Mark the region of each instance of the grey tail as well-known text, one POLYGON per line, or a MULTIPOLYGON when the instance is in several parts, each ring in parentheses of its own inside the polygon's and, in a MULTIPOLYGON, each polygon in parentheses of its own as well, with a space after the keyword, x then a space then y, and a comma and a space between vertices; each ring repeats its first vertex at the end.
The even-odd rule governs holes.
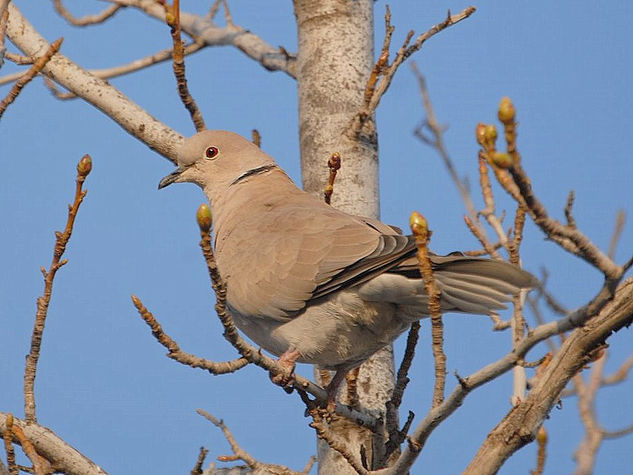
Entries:
MULTIPOLYGON (((434 270, 434 276, 441 293, 441 310, 474 314, 488 314, 507 307, 506 303, 512 300, 512 296, 521 290, 535 287, 538 283, 537 279, 527 272, 509 263, 495 260, 469 257, 459 253, 453 253, 446 256, 439 256, 433 255, 431 259, 434 270)), ((418 270, 417 258, 409 258, 391 271, 413 277, 418 270)))

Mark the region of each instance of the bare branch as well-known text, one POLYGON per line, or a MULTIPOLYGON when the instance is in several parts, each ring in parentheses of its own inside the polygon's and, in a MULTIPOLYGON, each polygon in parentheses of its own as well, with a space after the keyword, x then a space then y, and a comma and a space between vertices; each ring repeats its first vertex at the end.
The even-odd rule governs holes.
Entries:
MULTIPOLYGON (((109 68, 87 70, 88 73, 102 79, 108 79, 121 76, 127 74, 141 70, 155 64, 163 62, 172 58, 173 49, 169 48, 157 52, 151 55, 138 59, 126 64, 109 68)), ((186 56, 194 53, 200 50, 206 46, 203 42, 195 41, 184 46, 184 55, 186 56)), ((24 74, 23 72, 20 72, 0 77, 0 85, 12 82, 24 74)), ((73 93, 71 98, 77 97, 73 93)), ((22 63, 26 65, 31 63, 22 63)))
POLYGON ((443 402, 444 398, 446 374, 446 357, 443 348, 443 326, 440 302, 440 291, 435 282, 428 250, 428 244, 432 233, 428 228, 427 220, 420 213, 414 212, 411 216, 410 221, 411 229, 415 237, 418 252, 417 253, 421 277, 423 278, 425 290, 428 297, 428 305, 432 326, 432 347, 435 364, 435 380, 433 396, 433 408, 437 407, 443 402))
MULTIPOLYGON (((609 292, 603 288, 591 302, 573 313, 586 317, 580 321, 572 315, 556 321, 541 325, 529 332, 514 349, 502 358, 486 366, 466 378, 458 377, 459 384, 441 405, 431 410, 418 425, 411 436, 414 445, 406 448, 393 466, 376 473, 385 474, 396 474, 405 473, 413 464, 429 436, 438 425, 460 407, 464 400, 471 391, 506 372, 523 359, 529 350, 539 343, 552 336, 584 324, 583 330, 575 333, 577 339, 582 337, 591 341, 599 341, 633 320, 633 277, 619 286, 614 298, 610 300, 605 298, 609 292), (602 306, 596 305, 602 301, 602 306), (599 315, 590 320, 595 315, 599 315)), ((547 413, 559 398, 550 395, 551 399, 543 399, 549 406, 545 407, 540 404, 529 405, 533 410, 547 413)), ((516 407, 512 411, 523 411, 534 393, 534 388, 524 403, 516 407)), ((546 380, 549 385, 556 379, 543 376, 538 382, 539 387, 546 388, 541 381, 546 380)), ((565 365, 577 361, 572 358, 573 361, 565 359, 565 365)), ((493 473, 494 470, 485 470, 481 473, 493 473)), ((541 418, 534 430, 540 426, 541 418)), ((571 373, 566 375, 568 382, 571 373)), ((559 392, 565 387, 565 381, 559 392)), ((523 427, 522 423, 514 427, 523 427)), ((518 449, 513 448, 511 454, 518 449)), ((583 365, 584 360, 577 364, 583 365)), ((557 358, 561 357, 559 352, 557 358)))
MULTIPOLYGON (((209 19, 181 11, 180 21, 182 29, 186 34, 204 41, 207 46, 234 46, 252 59, 258 62, 266 69, 272 71, 282 71, 292 77, 296 77, 296 56, 287 53, 286 49, 275 48, 268 44, 252 32, 242 27, 228 22, 224 28, 219 27, 209 19)), ((112 3, 119 5, 131 6, 139 9, 151 16, 161 21, 166 21, 163 7, 153 0, 108 0, 112 3)))
POLYGON ((79 162, 77 166, 77 172, 74 201, 68 208, 68 215, 64 232, 55 231, 56 240, 51 264, 48 270, 41 268, 44 279, 44 294, 37 299, 37 310, 31 339, 30 350, 26 358, 26 365, 24 375, 24 406, 26 421, 30 423, 36 423, 34 386, 42 339, 55 276, 57 271, 68 262, 62 258, 71 237, 76 216, 79 208, 87 192, 81 188, 92 167, 92 162, 89 155, 85 155, 79 162))
POLYGON ((420 73, 415 62, 411 62, 411 67, 417 79, 426 115, 425 122, 415 130, 414 135, 422 141, 435 149, 441 157, 452 181, 458 190, 470 217, 477 226, 485 233, 478 220, 475 206, 471 198, 470 193, 466 184, 458 175, 452 160, 446 148, 443 137, 446 127, 439 124, 432 106, 424 76, 420 73), (430 138, 424 135, 424 128, 427 128, 432 133, 430 138))
POLYGON ((215 375, 230 373, 237 371, 249 363, 245 358, 238 358, 233 360, 222 362, 216 362, 195 356, 189 353, 182 351, 177 343, 168 335, 163 330, 161 326, 152 314, 147 309, 137 297, 133 295, 132 298, 134 304, 142 318, 152 330, 152 333, 156 340, 168 350, 167 356, 172 359, 182 364, 195 368, 203 369, 215 375))
POLYGON ((612 259, 614 259, 616 249, 622 233, 626 219, 626 215, 623 210, 619 210, 617 215, 615 227, 610 242, 607 255, 612 259))
POLYGON ((200 449, 198 457, 195 465, 193 469, 191 470, 190 475, 202 475, 203 471, 202 469, 204 462, 205 459, 209 451, 205 448, 204 447, 200 447, 200 449))
MULTIPOLYGON (((115 88, 104 81, 90 74, 62 55, 58 53, 43 68, 42 73, 104 112, 128 132, 171 161, 175 162, 175 151, 183 139, 182 136, 157 120, 115 88)), ((25 54, 35 57, 39 56, 51 46, 33 27, 23 16, 15 4, 11 3, 9 7, 9 18, 7 30, 7 34, 12 42, 25 54)))
MULTIPOLYGON (((410 380, 408 376, 408 372, 412 364, 419 336, 420 322, 417 321, 412 323, 411 327, 408 334, 405 352, 397 374, 395 386, 391 398, 386 404, 386 428, 389 434, 389 439, 386 443, 386 448, 384 458, 384 462, 399 447, 405 439, 408 430, 399 430, 398 423, 398 410, 401 404, 404 392, 410 380)), ((409 426, 412 421, 412 416, 410 418, 409 426)))
POLYGON ((409 44, 414 35, 413 31, 409 32, 403 44, 396 54, 394 60, 390 65, 388 62, 391 39, 394 28, 390 22, 391 15, 388 7, 385 14, 385 37, 381 53, 366 86, 364 105, 351 122, 347 133, 353 136, 358 136, 367 120, 373 116, 379 104, 382 97, 388 89, 398 68, 410 55, 419 50, 425 41, 441 31, 467 18, 475 12, 476 8, 471 6, 456 15, 451 16, 450 13, 444 21, 432 27, 424 33, 418 36, 413 44, 409 44))
MULTIPOLYGON (((9 105, 15 100, 25 85, 31 81, 45 66, 58 51, 64 39, 60 38, 53 42, 45 53, 35 61, 30 69, 18 79, 4 99, 0 103, 0 119, 9 105)), ((6 10, 5 14, 9 12, 6 10)))
POLYGON ((189 90, 185 73, 184 50, 183 43, 181 39, 180 10, 180 0, 173 0, 173 6, 169 7, 165 2, 165 16, 167 24, 170 26, 173 43, 173 70, 176 78, 178 90, 180 98, 190 115, 197 132, 199 132, 206 129, 203 117, 196 103, 189 90))
MULTIPOLYGON (((69 475, 105 475, 106 472, 71 446, 66 443, 50 430, 35 423, 29 424, 14 417, 11 425, 20 427, 25 436, 32 444, 39 455, 51 462, 57 471, 65 473, 69 475)), ((6 439, 8 432, 7 423, 9 418, 9 414, 0 412, 0 433, 6 439)), ((16 438, 14 441, 18 442, 16 438)))
MULTIPOLYGON (((551 409, 557 402, 563 389, 571 377, 582 369, 592 351, 599 347, 610 334, 633 322, 633 278, 630 278, 619 287, 615 294, 615 298, 604 306, 596 316, 586 321, 582 329, 575 330, 563 343, 560 351, 556 353, 522 404, 513 408, 504 419, 490 434, 466 470, 466 474, 495 473, 507 458, 517 450, 534 439, 536 432, 551 409)), ((552 324, 547 324, 539 327, 525 338, 529 338, 552 324)), ((561 324, 560 331, 565 328, 561 324)))
POLYGON ((72 15, 64 6, 61 0, 53 0, 54 7, 59 14, 71 24, 77 26, 84 26, 98 24, 103 22, 112 17, 117 12, 124 6, 118 5, 111 5, 98 14, 90 15, 78 18, 72 15))
POLYGON ((219 420, 207 411, 198 408, 196 412, 212 423, 222 431, 232 450, 234 455, 218 457, 220 461, 230 461, 241 460, 247 464, 254 472, 261 473, 280 473, 290 475, 297 475, 301 472, 295 472, 284 466, 273 464, 269 464, 258 461, 247 452, 241 448, 228 428, 222 420, 219 420))

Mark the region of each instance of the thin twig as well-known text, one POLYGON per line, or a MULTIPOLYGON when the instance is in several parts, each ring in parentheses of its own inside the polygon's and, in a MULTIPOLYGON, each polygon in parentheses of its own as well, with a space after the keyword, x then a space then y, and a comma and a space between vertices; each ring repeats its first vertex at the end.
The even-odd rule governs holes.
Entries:
POLYGON ((25 85, 35 77, 58 51, 64 39, 60 38, 53 42, 43 56, 42 56, 35 61, 29 70, 18 79, 4 99, 0 103, 0 119, 7 108, 17 97, 25 85))
POLYGON ((101 23, 112 17, 115 13, 124 6, 114 4, 109 6, 99 13, 78 18, 71 14, 64 6, 61 0, 53 0, 54 7, 59 14, 71 24, 77 26, 82 26, 93 25, 101 23))
POLYGON ((537 461, 536 468, 531 471, 531 475, 541 475, 544 471, 545 464, 546 458, 546 448, 548 436, 547 432, 543 424, 539 429, 536 437, 538 445, 537 456, 537 461))
POLYGON ((257 147, 261 148, 261 135, 257 129, 253 129, 252 132, 252 141, 257 147))
POLYGON ((75 194, 73 204, 68 206, 68 216, 64 232, 55 231, 56 239, 52 261, 48 270, 41 268, 44 279, 44 294, 37 299, 37 310, 31 339, 30 350, 26 358, 26 364, 24 376, 24 403, 26 423, 36 423, 34 385, 47 313, 51 297, 54 279, 57 271, 67 263, 66 259, 61 259, 72 234, 74 222, 79 208, 87 192, 81 188, 92 167, 92 162, 89 155, 84 155, 77 165, 77 172, 75 194))
MULTIPOLYGON (((135 72, 153 65, 163 62, 172 58, 173 52, 173 48, 168 48, 119 66, 101 69, 91 69, 87 71, 91 74, 102 79, 109 79, 135 72)), ((184 46, 184 55, 186 56, 194 53, 205 47, 205 43, 199 40, 196 40, 184 46)), ((12 82, 21 77, 25 73, 20 72, 0 77, 0 85, 12 82)), ((30 64, 33 62, 28 58, 12 55, 16 58, 11 60, 15 62, 20 59, 29 61, 17 64, 30 64)), ((77 97, 70 92, 68 97, 61 97, 64 99, 77 97)), ((7 54, 8 59, 10 54, 7 54)))
POLYGON ((198 457, 195 465, 193 469, 191 470, 190 475, 202 475, 203 471, 203 467, 204 461, 209 451, 204 447, 200 447, 200 449, 198 457))
MULTIPOLYGON (((580 322, 570 315, 561 319, 538 326, 528 333, 516 347, 500 359, 487 365, 466 378, 458 378, 459 383, 453 391, 440 406, 430 410, 418 424, 411 437, 416 444, 415 447, 407 446, 395 464, 379 473, 384 474, 396 474, 405 473, 411 467, 428 438, 435 428, 458 409, 470 392, 505 373, 522 360, 528 351, 539 343, 562 331, 567 331, 584 324, 595 326, 616 320, 615 325, 619 328, 633 318, 633 277, 619 287, 614 301, 608 303, 603 298, 608 291, 603 288, 594 298, 579 311, 585 318, 580 322), (595 303, 603 303, 598 309, 595 303), (597 315, 597 317, 587 322, 589 318, 597 315), (597 309, 595 313, 591 313, 591 309, 597 309)), ((609 326, 609 333, 615 327, 609 326)), ((517 407, 522 409, 524 404, 517 407)))
POLYGON ((337 173, 341 166, 341 158, 339 152, 334 152, 331 156, 328 161, 329 174, 328 183, 325 188, 324 193, 324 199, 326 204, 331 204, 331 197, 333 193, 334 187, 333 187, 337 173))
POLYGON ((205 418, 222 431, 225 438, 231 447, 234 455, 230 456, 222 456, 217 458, 222 461, 233 461, 240 460, 246 463, 251 470, 255 473, 277 473, 291 475, 299 475, 300 472, 291 471, 288 467, 280 465, 264 463, 257 460, 247 452, 238 444, 233 435, 226 425, 223 420, 219 420, 207 411, 201 409, 197 409, 197 413, 205 418))
POLYGON ((177 343, 167 334, 163 330, 161 326, 152 314, 142 303, 138 297, 132 295, 132 300, 140 315, 151 329, 152 333, 156 340, 168 350, 167 356, 172 359, 182 364, 195 368, 199 368, 210 372, 215 375, 225 374, 235 372, 248 364, 248 361, 243 357, 228 361, 222 362, 217 362, 198 357, 189 353, 182 351, 177 343))
POLYGON ((451 16, 450 12, 444 21, 432 27, 424 33, 420 34, 415 40, 413 44, 409 44, 415 35, 413 31, 409 32, 391 64, 388 62, 391 40, 394 29, 390 22, 391 16, 389 8, 386 9, 385 18, 385 37, 380 55, 370 75, 365 89, 364 104, 353 119, 348 128, 347 133, 356 137, 361 131, 366 122, 373 116, 383 96, 389 88, 395 74, 402 63, 412 54, 420 49, 425 41, 441 31, 463 20, 473 14, 476 9, 471 6, 456 15, 451 16))
POLYGON ((446 358, 443 348, 443 325, 440 304, 440 292, 435 282, 428 250, 428 245, 432 233, 428 228, 427 220, 420 213, 414 212, 411 216, 410 221, 411 229, 414 234, 418 251, 417 254, 420 272, 424 282, 425 290, 428 296, 428 304, 432 327, 432 347, 435 364, 435 378, 432 409, 438 406, 443 402, 444 397, 446 374, 446 358))
POLYGON ((622 429, 615 431, 602 430, 602 434, 605 439, 608 439, 619 438, 630 434, 633 433, 633 424, 622 429))
POLYGON ((16 466, 15 453, 12 441, 12 431, 14 419, 12 414, 8 414, 6 419, 5 430, 3 436, 4 445, 7 459, 8 468, 10 475, 18 475, 19 472, 16 466))
MULTIPOLYGON (((458 175, 454 164, 447 150, 444 140, 444 134, 446 127, 439 124, 435 115, 424 76, 420 73, 415 62, 411 62, 411 68, 418 81, 418 84, 426 116, 424 123, 414 130, 414 135, 422 141, 436 150, 442 159, 445 166, 454 184, 457 188, 468 213, 471 218, 477 226, 481 228, 481 225, 477 219, 477 214, 475 206, 471 198, 467 184, 458 175), (430 137, 424 134, 425 126, 430 131, 431 135, 430 137)), ((481 231, 485 234, 483 227, 481 231)))
POLYGON ((180 0, 173 0, 173 6, 169 7, 165 2, 165 18, 167 23, 171 29, 171 34, 173 42, 173 70, 176 78, 179 95, 184 105, 189 112, 197 132, 207 129, 199 109, 188 88, 185 72, 184 51, 183 43, 181 39, 180 10, 180 0))
POLYGON ((308 425, 315 429, 318 437, 326 442, 330 447, 341 455, 352 467, 359 474, 369 474, 368 470, 364 467, 362 461, 349 452, 347 444, 337 436, 335 432, 330 429, 323 419, 323 413, 331 420, 334 416, 323 409, 310 399, 304 391, 299 390, 298 392, 302 400, 306 406, 308 412, 312 418, 312 422, 308 425))
POLYGON ((402 443, 406 437, 407 431, 398 429, 398 411, 401 404, 404 392, 410 380, 408 373, 414 357, 419 336, 420 324, 418 320, 412 323, 407 338, 405 352, 397 373, 396 381, 392 395, 390 399, 386 404, 386 428, 389 435, 389 439, 386 443, 384 461, 386 461, 391 455, 402 443))
POLYGON ((619 210, 617 215, 615 227, 611 238, 607 254, 609 258, 614 259, 616 249, 623 231, 626 219, 626 215, 623 210, 619 210))

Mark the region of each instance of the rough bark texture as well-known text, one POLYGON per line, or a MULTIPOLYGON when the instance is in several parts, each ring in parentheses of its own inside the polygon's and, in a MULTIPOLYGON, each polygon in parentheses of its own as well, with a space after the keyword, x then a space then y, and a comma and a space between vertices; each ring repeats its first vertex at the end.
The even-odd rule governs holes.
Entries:
MULTIPOLYGON (((347 131, 352 120, 362 106, 364 89, 373 65, 373 0, 295 0, 294 5, 298 31, 298 50, 296 74, 298 83, 300 136, 303 184, 304 189, 321 196, 328 179, 327 160, 334 151, 340 153, 342 165, 335 182, 332 205, 347 212, 377 218, 379 214, 378 185, 378 143, 373 120, 369 120, 359 137, 350 136, 347 131)), ((361 407, 382 411, 393 390, 394 368, 392 348, 386 348, 362 366, 358 380, 358 390, 361 407)), ((385 441, 373 439, 369 432, 343 422, 334 431, 347 442, 351 452, 358 456, 363 445, 371 468, 372 460, 381 457, 377 450, 385 441)), ((318 452, 319 474, 341 474, 356 473, 346 461, 323 442, 319 441, 318 452)))
POLYGON ((550 411, 560 398, 560 394, 571 378, 595 357, 592 352, 601 347, 610 335, 624 326, 630 325, 633 319, 633 278, 629 278, 617 290, 614 300, 607 304, 597 316, 589 320, 584 326, 577 329, 567 338, 531 391, 525 401, 514 407, 502 421, 492 431, 467 468, 464 474, 487 474, 496 473, 507 459, 523 446, 533 441, 539 428, 550 411))

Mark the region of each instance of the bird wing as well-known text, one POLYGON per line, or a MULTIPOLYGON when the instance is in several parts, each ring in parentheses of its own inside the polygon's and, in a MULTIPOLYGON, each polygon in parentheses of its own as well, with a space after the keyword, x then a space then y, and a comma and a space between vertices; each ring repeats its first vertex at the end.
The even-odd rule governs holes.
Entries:
POLYGON ((395 230, 379 221, 351 216, 328 206, 315 203, 314 199, 296 200, 253 215, 258 216, 257 223, 243 219, 219 245, 218 260, 221 270, 227 269, 228 302, 236 310, 245 315, 268 317, 283 321, 291 318, 311 301, 325 296, 335 291, 364 281, 395 266, 416 249, 411 238, 398 234, 395 230))

